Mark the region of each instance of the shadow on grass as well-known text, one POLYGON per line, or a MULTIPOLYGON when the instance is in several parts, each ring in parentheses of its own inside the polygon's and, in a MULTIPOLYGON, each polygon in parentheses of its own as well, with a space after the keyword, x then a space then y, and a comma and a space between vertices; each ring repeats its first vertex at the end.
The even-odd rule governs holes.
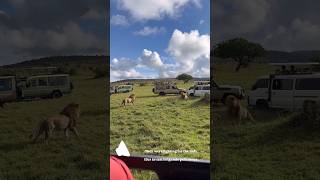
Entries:
POLYGON ((191 104, 190 107, 206 106, 210 106, 210 103, 206 101, 202 98, 196 97, 190 97, 189 96, 190 100, 198 99, 198 100, 191 104))
MULTIPOLYGON (((288 116, 283 119, 279 123, 275 123, 269 126, 264 128, 263 132, 259 135, 250 143, 249 144, 253 146, 261 146, 279 144, 291 142, 293 143, 307 141, 313 141, 318 138, 319 140, 320 134, 320 129, 315 127, 309 127, 302 125, 298 123, 296 117, 293 115, 289 116, 288 116)), ((261 127, 258 129, 262 129, 261 127)))
POLYGON ((25 141, 23 142, 14 142, 4 143, 0 144, 0 152, 6 153, 9 152, 13 151, 17 151, 25 149, 29 144, 30 146, 30 142, 25 141))
POLYGON ((148 98, 160 97, 158 96, 160 95, 149 95, 147 96, 137 96, 137 99, 148 98))

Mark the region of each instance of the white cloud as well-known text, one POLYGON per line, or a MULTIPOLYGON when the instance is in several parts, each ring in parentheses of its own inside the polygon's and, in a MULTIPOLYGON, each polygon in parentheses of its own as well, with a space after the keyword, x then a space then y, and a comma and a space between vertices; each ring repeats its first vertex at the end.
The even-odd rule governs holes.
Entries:
POLYGON ((201 0, 146 0, 120 0, 118 1, 120 9, 126 10, 130 13, 135 20, 157 20, 161 19, 165 16, 174 17, 179 15, 180 10, 188 4, 194 3, 197 6, 201 6, 200 1, 201 0))
POLYGON ((164 65, 161 59, 159 54, 158 53, 154 51, 155 52, 149 51, 151 50, 144 49, 141 56, 139 58, 140 62, 142 65, 157 69, 162 68, 163 68, 164 65))
POLYGON ((268 49, 279 49, 287 51, 300 50, 315 50, 319 48, 320 30, 320 25, 310 23, 309 21, 304 20, 297 18, 292 21, 290 25, 286 26, 280 25, 276 28, 276 30, 266 36, 267 37, 262 40, 263 45, 268 49))
POLYGON ((139 78, 143 78, 143 75, 135 69, 138 64, 134 61, 129 59, 123 58, 119 59, 115 58, 111 61, 110 65, 110 69, 111 69, 110 73, 110 77, 111 81, 119 80, 122 79, 139 78))
POLYGON ((173 33, 168 46, 167 50, 172 57, 180 64, 182 69, 186 72, 190 73, 194 72, 196 66, 197 67, 199 62, 204 59, 206 61, 204 62, 209 62, 210 52, 210 36, 208 35, 202 35, 197 31, 199 30, 194 30, 189 33, 186 32, 182 32, 176 29, 173 33))
POLYGON ((92 9, 91 9, 81 17, 87 20, 98 20, 102 18, 104 16, 96 10, 92 9))
POLYGON ((129 23, 126 17, 122 15, 116 14, 118 15, 113 15, 111 18, 110 22, 112 25, 119 26, 128 26, 129 24, 129 23))
POLYGON ((209 60, 210 46, 210 35, 202 35, 196 30, 192 31, 189 33, 176 30, 173 33, 168 46, 167 51, 171 56, 170 58, 173 62, 172 63, 164 62, 158 52, 144 49, 139 57, 135 60, 131 60, 123 58, 121 59, 113 59, 111 62, 111 79, 145 78, 150 78, 150 75, 142 74, 139 70, 140 68, 144 68, 152 71, 156 74, 158 74, 157 78, 164 78, 168 77, 173 78, 182 73, 186 73, 190 74, 195 77, 206 77, 210 76, 210 64, 209 60))
POLYGON ((138 31, 135 31, 134 34, 136 35, 145 36, 154 35, 162 33, 163 33, 167 30, 163 27, 151 27, 147 26, 142 29, 138 31))

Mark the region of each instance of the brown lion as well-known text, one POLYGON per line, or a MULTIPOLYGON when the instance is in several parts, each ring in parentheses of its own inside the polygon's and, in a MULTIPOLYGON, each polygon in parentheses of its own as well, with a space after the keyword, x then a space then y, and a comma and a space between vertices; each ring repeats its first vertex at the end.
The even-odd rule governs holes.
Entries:
POLYGON ((131 94, 130 96, 122 100, 122 104, 120 104, 124 106, 124 107, 129 104, 132 103, 130 104, 134 105, 135 98, 136 100, 135 94, 131 94))
POLYGON ((238 122, 239 125, 241 121, 243 119, 247 120, 254 121, 254 119, 250 112, 246 108, 241 105, 240 100, 236 97, 232 95, 229 95, 226 99, 226 105, 228 109, 228 114, 232 116, 237 118, 238 122))
POLYGON ((182 99, 187 100, 188 98, 188 96, 186 92, 182 91, 180 93, 182 99))
POLYGON ((44 133, 45 135, 45 141, 47 144, 50 135, 52 135, 53 131, 56 130, 63 130, 66 138, 69 138, 69 131, 72 131, 79 138, 79 134, 76 128, 76 122, 78 119, 80 114, 80 110, 79 105, 74 103, 70 103, 61 111, 59 115, 53 116, 44 120, 39 122, 37 127, 35 128, 30 136, 33 140, 33 143, 37 141, 38 137, 44 133))

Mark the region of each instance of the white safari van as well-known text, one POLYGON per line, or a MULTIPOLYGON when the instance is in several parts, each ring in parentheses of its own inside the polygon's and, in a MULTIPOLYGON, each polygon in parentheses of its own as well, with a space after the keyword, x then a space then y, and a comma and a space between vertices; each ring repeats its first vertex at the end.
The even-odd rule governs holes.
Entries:
MULTIPOLYGON (((248 94, 248 104, 252 106, 256 106, 259 108, 269 108, 267 107, 276 108, 286 109, 292 111, 301 109, 304 101, 307 100, 312 100, 320 103, 320 73, 307 72, 303 72, 296 70, 294 72, 286 71, 282 73, 273 74, 268 76, 260 77, 252 87, 250 92, 248 94)), ((292 67, 294 65, 288 64, 292 67)))
POLYGON ((192 87, 191 86, 187 92, 189 96, 204 96, 206 94, 210 94, 210 84, 206 85, 196 85, 192 87))
POLYGON ((44 97, 58 98, 64 96, 62 95, 70 93, 73 88, 70 78, 68 74, 57 74, 55 75, 40 75, 28 77, 25 82, 19 86, 22 99, 23 98, 27 98, 44 97))
POLYGON ((15 76, 1 76, 0 79, 0 101, 3 102, 8 102, 16 100, 17 97, 16 92, 16 81, 15 76))

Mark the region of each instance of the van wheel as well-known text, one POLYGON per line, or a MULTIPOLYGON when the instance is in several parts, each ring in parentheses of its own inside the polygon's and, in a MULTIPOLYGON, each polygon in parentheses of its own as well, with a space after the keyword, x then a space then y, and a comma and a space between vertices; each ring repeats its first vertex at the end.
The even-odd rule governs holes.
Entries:
POLYGON ((164 96, 166 94, 164 92, 160 92, 159 94, 160 96, 164 96))
POLYGON ((194 97, 194 93, 190 93, 190 96, 194 97))
POLYGON ((256 107, 259 109, 264 110, 269 108, 268 104, 266 100, 258 100, 256 103, 256 107))
POLYGON ((55 99, 55 98, 59 98, 62 97, 62 93, 59 91, 53 91, 51 95, 51 97, 55 99))

